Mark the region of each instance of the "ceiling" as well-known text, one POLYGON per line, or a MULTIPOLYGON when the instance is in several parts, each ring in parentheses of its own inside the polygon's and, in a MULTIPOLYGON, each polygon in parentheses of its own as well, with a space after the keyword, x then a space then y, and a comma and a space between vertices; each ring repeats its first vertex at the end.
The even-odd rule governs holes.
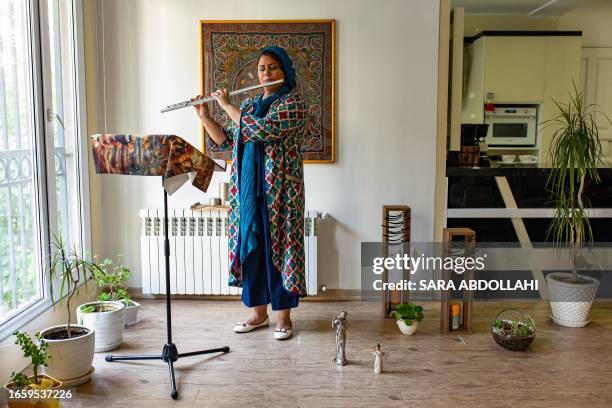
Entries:
POLYGON ((465 7, 465 13, 476 14, 511 14, 522 15, 545 16, 560 16, 570 11, 575 8, 588 4, 592 0, 451 0, 452 7, 465 7))

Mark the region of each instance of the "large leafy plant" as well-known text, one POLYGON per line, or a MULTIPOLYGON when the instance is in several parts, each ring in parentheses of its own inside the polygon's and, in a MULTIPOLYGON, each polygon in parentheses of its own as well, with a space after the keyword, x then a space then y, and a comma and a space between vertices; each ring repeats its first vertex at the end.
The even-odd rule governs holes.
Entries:
MULTIPOLYGON (((50 285, 52 300, 55 285, 57 280, 60 280, 59 298, 60 307, 63 299, 66 299, 67 320, 66 329, 68 338, 71 338, 71 324, 70 303, 75 294, 79 294, 79 287, 78 285, 82 278, 86 281, 94 276, 94 272, 101 270, 97 264, 82 257, 76 248, 69 250, 66 246, 61 236, 54 235, 51 245, 52 249, 52 256, 50 266, 50 285)), ((87 292, 87 287, 85 284, 85 289, 87 292)))
POLYGON ((547 122, 557 128, 553 134, 549 156, 551 167, 546 187, 550 190, 555 206, 554 215, 547 232, 547 240, 551 237, 555 243, 563 243, 568 244, 573 255, 574 265, 572 277, 574 281, 578 281, 577 270, 575 266, 576 253, 583 245, 586 239, 593 240, 592 231, 586 209, 590 204, 584 192, 587 177, 595 183, 600 183, 600 177, 597 169, 598 165, 603 164, 602 149, 597 125, 594 118, 596 105, 584 105, 584 95, 573 83, 573 91, 567 104, 554 101, 559 113, 547 122))

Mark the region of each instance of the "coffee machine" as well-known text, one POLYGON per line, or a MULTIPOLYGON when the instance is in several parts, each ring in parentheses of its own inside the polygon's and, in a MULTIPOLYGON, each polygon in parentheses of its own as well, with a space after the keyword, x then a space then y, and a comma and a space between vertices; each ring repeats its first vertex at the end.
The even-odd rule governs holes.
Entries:
POLYGON ((489 124, 461 124, 461 151, 459 154, 459 165, 486 167, 491 166, 487 156, 487 151, 488 149, 485 140, 489 124))

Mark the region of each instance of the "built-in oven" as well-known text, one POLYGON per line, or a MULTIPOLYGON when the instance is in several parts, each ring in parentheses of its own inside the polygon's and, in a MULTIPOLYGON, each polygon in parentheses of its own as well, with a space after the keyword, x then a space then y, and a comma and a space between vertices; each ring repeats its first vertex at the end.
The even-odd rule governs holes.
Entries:
POLYGON ((491 111, 485 112, 485 123, 489 124, 486 141, 489 146, 536 146, 537 106, 497 106, 491 111))

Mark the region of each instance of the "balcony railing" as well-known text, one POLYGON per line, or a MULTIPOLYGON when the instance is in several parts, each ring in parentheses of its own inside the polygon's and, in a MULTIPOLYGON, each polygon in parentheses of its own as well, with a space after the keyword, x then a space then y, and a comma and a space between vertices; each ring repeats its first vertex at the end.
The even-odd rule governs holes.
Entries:
MULTIPOLYGON (((36 266, 38 251, 36 244, 35 218, 36 210, 34 206, 35 193, 34 189, 32 160, 33 152, 30 148, 16 150, 0 151, 0 321, 19 310, 23 306, 40 296, 39 279, 36 266)), ((56 148, 54 156, 55 160, 55 166, 56 188, 59 193, 65 191, 66 186, 65 169, 65 148, 56 148)), ((61 202, 61 198, 67 194, 56 194, 60 201, 58 205, 58 224, 63 225, 66 221, 67 202, 61 202)))

